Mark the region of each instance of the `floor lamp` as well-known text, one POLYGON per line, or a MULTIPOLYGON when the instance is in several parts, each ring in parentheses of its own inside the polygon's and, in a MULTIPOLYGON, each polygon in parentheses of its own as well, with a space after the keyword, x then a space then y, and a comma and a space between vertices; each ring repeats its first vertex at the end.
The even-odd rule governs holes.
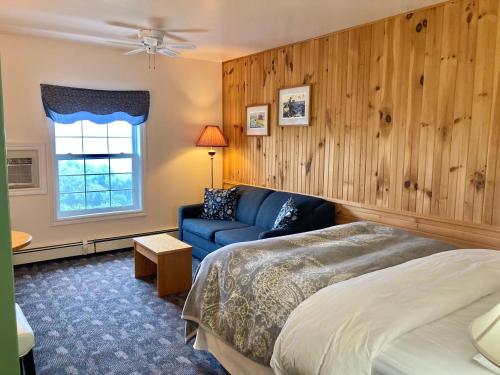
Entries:
POLYGON ((201 134, 197 142, 196 141, 196 146, 201 147, 208 147, 210 148, 208 152, 211 160, 211 186, 213 189, 213 162, 216 152, 213 148, 216 147, 227 147, 228 143, 221 130, 218 125, 206 125, 201 134))

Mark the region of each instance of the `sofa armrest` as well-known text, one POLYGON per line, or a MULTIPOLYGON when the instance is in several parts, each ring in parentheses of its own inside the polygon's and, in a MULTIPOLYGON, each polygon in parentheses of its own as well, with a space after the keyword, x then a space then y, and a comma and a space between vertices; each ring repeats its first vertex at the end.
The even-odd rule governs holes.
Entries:
POLYGON ((277 229, 264 231, 259 234, 258 239, 263 239, 288 235, 297 233, 296 228, 292 227, 291 228, 277 229))
POLYGON ((178 230, 179 232, 178 237, 181 241, 182 239, 182 224, 185 218, 196 218, 200 216, 202 212, 203 208, 203 203, 198 204, 186 205, 179 207, 178 214, 178 230))
POLYGON ((303 231, 308 230, 306 231, 321 229, 336 225, 336 207, 335 203, 331 202, 325 202, 317 207, 314 211, 310 213, 310 218, 304 226, 303 231))

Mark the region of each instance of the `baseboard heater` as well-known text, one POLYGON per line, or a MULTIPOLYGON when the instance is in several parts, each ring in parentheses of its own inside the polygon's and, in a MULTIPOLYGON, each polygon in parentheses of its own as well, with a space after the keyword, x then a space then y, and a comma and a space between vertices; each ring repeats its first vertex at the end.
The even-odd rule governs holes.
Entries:
POLYGON ((63 244, 39 247, 35 247, 15 252, 13 259, 14 265, 18 265, 55 259, 85 255, 121 249, 133 248, 133 238, 137 237, 157 234, 168 233, 175 236, 177 233, 177 228, 163 230, 112 237, 102 238, 85 241, 81 241, 63 244))

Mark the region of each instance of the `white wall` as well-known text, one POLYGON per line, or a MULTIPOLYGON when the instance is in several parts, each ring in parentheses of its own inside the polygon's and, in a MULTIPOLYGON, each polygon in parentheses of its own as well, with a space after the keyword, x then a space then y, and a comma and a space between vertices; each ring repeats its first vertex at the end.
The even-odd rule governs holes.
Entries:
MULTIPOLYGON (((97 89, 148 89, 151 94, 150 116, 146 126, 146 168, 143 184, 146 215, 141 217, 107 219, 103 221, 61 225, 54 226, 53 185, 54 175, 52 163, 48 157, 48 193, 43 195, 12 196, 10 200, 12 228, 30 232, 33 236, 32 247, 42 246, 164 229, 177 226, 177 210, 179 205, 201 201, 203 189, 210 182, 210 165, 206 149, 193 146, 204 124, 221 124, 222 108, 221 64, 180 58, 156 57, 156 70, 148 70, 147 55, 124 56, 122 51, 113 48, 47 39, 22 36, 0 35, 0 52, 2 68, 5 120, 7 143, 44 143, 50 157, 51 143, 49 129, 43 111, 40 95, 40 83, 45 83, 97 89)), ((216 158, 216 183, 221 184, 222 157, 220 151, 216 158)))

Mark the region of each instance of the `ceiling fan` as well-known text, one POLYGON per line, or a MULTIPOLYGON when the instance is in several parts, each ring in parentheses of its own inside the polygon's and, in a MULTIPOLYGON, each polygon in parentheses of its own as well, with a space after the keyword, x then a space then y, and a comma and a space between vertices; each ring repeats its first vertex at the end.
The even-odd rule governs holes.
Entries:
POLYGON ((186 39, 175 34, 189 32, 204 32, 204 29, 166 29, 162 27, 163 21, 158 18, 152 18, 151 23, 155 25, 152 27, 146 27, 120 22, 108 22, 109 25, 130 29, 138 30, 136 34, 129 36, 129 39, 136 39, 136 41, 108 41, 109 43, 128 46, 135 48, 125 53, 125 55, 131 55, 140 53, 144 53, 148 54, 151 69, 151 57, 153 57, 153 68, 155 68, 155 55, 159 54, 170 57, 176 57, 181 53, 177 50, 187 49, 191 50, 197 48, 193 43, 187 43, 186 39), (174 42, 168 42, 169 39, 176 41, 174 42))

